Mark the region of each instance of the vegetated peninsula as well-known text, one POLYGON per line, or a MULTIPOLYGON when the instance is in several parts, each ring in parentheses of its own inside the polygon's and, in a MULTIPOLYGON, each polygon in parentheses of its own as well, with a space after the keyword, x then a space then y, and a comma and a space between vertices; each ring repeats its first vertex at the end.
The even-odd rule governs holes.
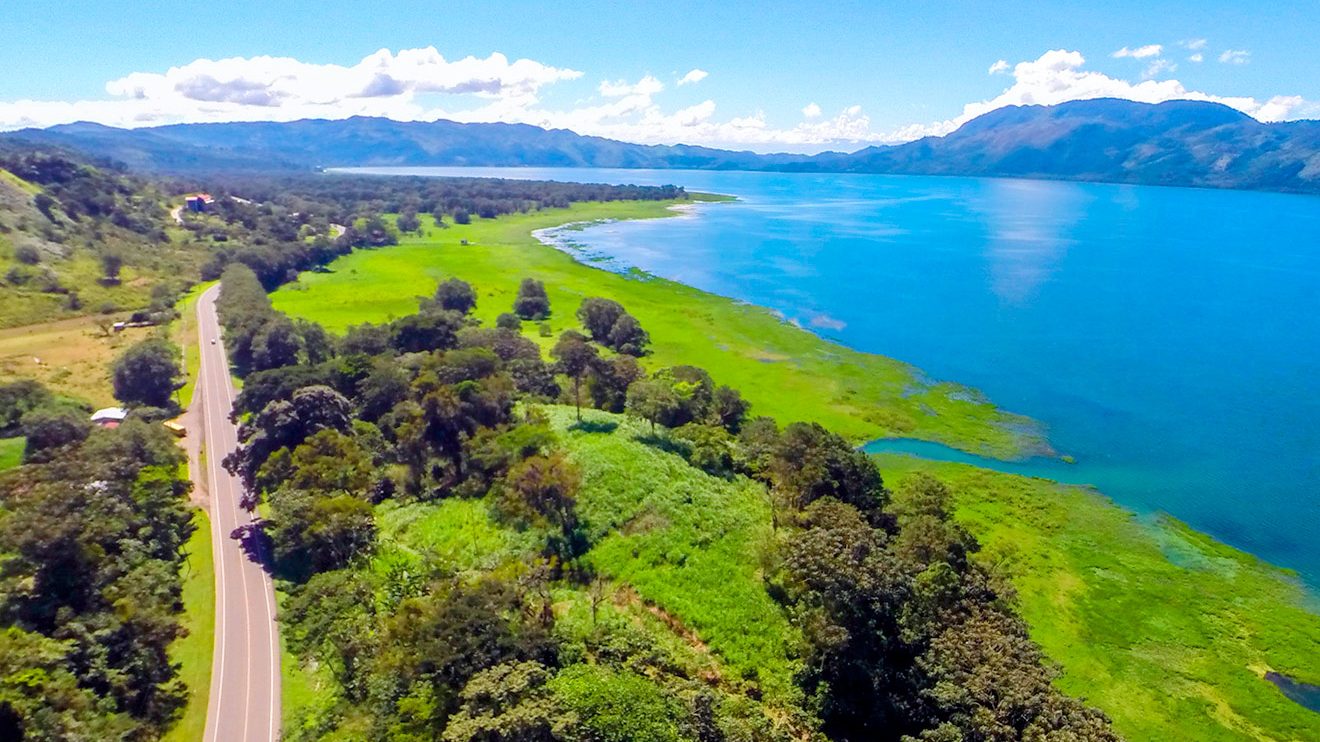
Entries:
POLYGON ((988 176, 1247 189, 1310 193, 1320 192, 1320 121, 1264 123, 1220 103, 1180 100, 1151 104, 1115 99, 1093 99, 1043 106, 1009 106, 984 114, 947 135, 890 146, 874 146, 850 153, 828 152, 818 155, 760 154, 682 145, 640 145, 531 126, 496 123, 402 122, 379 118, 175 125, 127 130, 85 123, 18 131, 0 137, 72 147, 132 164, 135 168, 171 172, 286 169, 291 171, 338 166, 535 166, 749 170, 988 176))
MULTIPOLYGON (((949 384, 915 387, 909 366, 838 346, 749 306, 656 278, 599 271, 533 239, 531 230, 580 220, 660 217, 695 195, 674 190, 467 179, 369 179, 339 176, 153 180, 97 166, 60 151, 22 151, 3 166, 26 206, 44 193, 53 203, 5 222, 0 257, 16 266, 18 238, 37 233, 68 250, 41 252, 37 270, 69 286, 89 285, 72 266, 97 258, 97 245, 76 240, 136 204, 162 233, 129 231, 121 272, 141 271, 143 295, 125 295, 116 312, 163 309, 155 327, 108 330, 99 383, 15 365, 0 388, 0 423, 28 438, 0 484, 1 637, 0 722, 30 729, 178 735, 206 701, 177 682, 204 682, 207 654, 179 650, 180 625, 203 632, 214 609, 190 591, 181 555, 200 546, 185 510, 187 485, 158 424, 196 353, 170 350, 154 332, 195 344, 172 308, 191 279, 221 279, 225 347, 244 384, 235 405, 243 447, 226 465, 249 482, 273 544, 281 597, 287 738, 487 738, 497 729, 550 739, 773 739, 1068 735, 1080 738, 1306 738, 1320 734, 1320 717, 1285 698, 1261 676, 1270 669, 1312 683, 1320 623, 1299 587, 1276 570, 1173 523, 1145 524, 1092 492, 965 467, 859 454, 854 443, 900 432, 1005 457, 1034 446, 1021 421, 949 384), (78 387, 131 407, 121 427, 90 428, 78 387), (150 273, 148 261, 187 256, 196 274, 150 273), (40 693, 10 693, 11 679, 41 676, 40 693), (91 580, 61 581, 73 552, 91 580), (116 651, 105 655, 97 627, 113 629, 116 651), (89 630, 67 638, 57 628, 71 620, 89 630), (78 204, 104 198, 99 214, 78 204)), ((54 302, 49 316, 82 322, 80 311, 54 302)))

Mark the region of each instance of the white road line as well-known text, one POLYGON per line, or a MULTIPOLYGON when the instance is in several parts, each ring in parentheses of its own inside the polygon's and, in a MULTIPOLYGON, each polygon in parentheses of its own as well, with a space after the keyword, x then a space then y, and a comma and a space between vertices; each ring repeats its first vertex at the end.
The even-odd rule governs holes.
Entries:
MULTIPOLYGON (((215 624, 218 628, 213 643, 213 650, 218 658, 218 669, 212 681, 216 688, 215 703, 218 710, 222 704, 224 685, 226 647, 224 622, 227 615, 226 608, 226 569, 224 555, 224 535, 218 498, 218 479, 215 468, 220 451, 214 431, 214 420, 207 408, 210 400, 205 379, 213 374, 207 373, 214 363, 205 358, 198 373, 202 376, 202 403, 203 427, 208 448, 208 471, 211 483, 211 517, 213 545, 213 558, 219 567, 216 571, 218 579, 218 599, 216 605, 215 624)), ((204 342, 202 335, 205 329, 203 310, 204 303, 208 300, 206 295, 216 290, 211 288, 197 303, 198 335, 199 348, 204 342)), ((216 715, 212 729, 212 740, 219 741, 220 718, 216 715)), ((217 660, 213 658, 213 669, 217 660)))

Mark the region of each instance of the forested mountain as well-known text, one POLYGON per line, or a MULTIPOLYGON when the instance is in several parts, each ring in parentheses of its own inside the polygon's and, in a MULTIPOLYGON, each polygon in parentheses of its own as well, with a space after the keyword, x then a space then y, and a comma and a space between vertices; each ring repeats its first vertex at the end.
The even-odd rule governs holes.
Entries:
POLYGON ((763 155, 689 146, 639 145, 524 125, 451 122, 404 122, 375 118, 265 123, 188 124, 129 130, 82 123, 3 135, 78 148, 144 169, 179 172, 213 170, 307 170, 320 167, 377 165, 528 166, 724 169, 996 176, 1309 192, 1320 191, 1320 121, 1263 123, 1226 106, 1210 102, 1172 101, 1153 105, 1113 99, 1099 99, 1048 106, 1015 106, 998 109, 970 121, 951 134, 893 146, 870 147, 850 154, 831 152, 813 156, 782 154, 763 155))

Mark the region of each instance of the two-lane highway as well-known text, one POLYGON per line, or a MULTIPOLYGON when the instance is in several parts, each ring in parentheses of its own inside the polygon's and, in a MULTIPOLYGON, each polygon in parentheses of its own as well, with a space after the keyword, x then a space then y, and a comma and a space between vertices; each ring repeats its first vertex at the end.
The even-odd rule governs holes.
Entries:
POLYGON ((255 548, 243 542, 256 517, 240 505, 244 490, 241 481, 222 468, 222 459, 237 447, 237 429, 228 419, 235 395, 215 307, 220 288, 218 284, 202 294, 196 304, 201 355, 197 392, 206 463, 199 475, 206 478, 209 493, 215 570, 216 612, 212 671, 205 737, 206 742, 276 742, 280 733, 280 653, 273 584, 260 562, 265 556, 258 540, 255 548))

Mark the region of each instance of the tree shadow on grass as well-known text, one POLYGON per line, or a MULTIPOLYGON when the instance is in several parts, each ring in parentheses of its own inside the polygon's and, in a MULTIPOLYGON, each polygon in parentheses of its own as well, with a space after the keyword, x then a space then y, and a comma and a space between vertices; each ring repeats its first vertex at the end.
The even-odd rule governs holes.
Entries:
POLYGON ((618 422, 607 420, 582 420, 576 422, 568 427, 568 431, 579 431, 589 433, 603 433, 607 434, 612 433, 618 428, 618 422))
POLYGON ((654 433, 648 433, 637 437, 633 439, 643 444, 687 459, 691 453, 691 447, 685 442, 654 433))

